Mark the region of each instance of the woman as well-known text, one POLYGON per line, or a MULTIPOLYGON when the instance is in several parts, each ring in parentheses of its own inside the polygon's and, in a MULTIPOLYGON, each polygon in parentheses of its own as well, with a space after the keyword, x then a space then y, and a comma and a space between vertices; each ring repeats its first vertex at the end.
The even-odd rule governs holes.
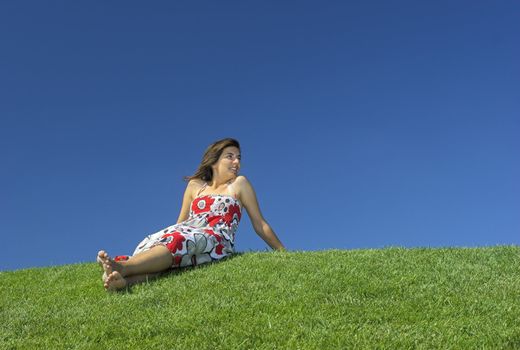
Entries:
POLYGON ((98 253, 97 260, 103 268, 104 288, 110 291, 122 289, 131 284, 142 282, 171 268, 191 266, 219 260, 234 253, 234 243, 235 233, 241 218, 242 208, 246 209, 255 231, 273 250, 285 250, 283 245, 261 214, 254 189, 246 177, 239 175, 241 157, 239 142, 231 137, 217 141, 208 147, 198 168, 194 175, 185 178, 188 183, 184 194, 181 211, 177 223, 147 237, 138 245, 132 256, 118 256, 113 259, 103 250, 98 253))

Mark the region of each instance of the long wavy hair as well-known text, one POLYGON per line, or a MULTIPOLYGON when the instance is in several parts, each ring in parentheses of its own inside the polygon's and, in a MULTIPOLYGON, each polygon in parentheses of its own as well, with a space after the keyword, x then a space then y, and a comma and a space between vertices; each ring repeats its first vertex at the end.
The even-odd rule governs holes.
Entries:
POLYGON ((231 138, 225 138, 214 142, 209 146, 208 146, 204 154, 201 162, 194 174, 190 176, 183 176, 184 181, 188 182, 193 179, 200 179, 204 181, 212 181, 213 175, 213 171, 212 166, 217 162, 225 148, 231 146, 237 147, 240 150, 239 142, 235 139, 231 138))

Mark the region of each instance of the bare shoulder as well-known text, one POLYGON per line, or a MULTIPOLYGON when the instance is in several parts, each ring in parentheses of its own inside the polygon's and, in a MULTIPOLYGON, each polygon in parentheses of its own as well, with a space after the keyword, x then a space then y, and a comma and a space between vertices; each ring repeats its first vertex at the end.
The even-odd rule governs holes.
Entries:
POLYGON ((251 185, 248 179, 243 175, 238 175, 234 182, 235 186, 235 187, 239 193, 243 191, 245 187, 251 186, 251 185))
POLYGON ((256 196, 255 191, 252 185, 246 176, 242 175, 241 175, 236 178, 235 182, 235 186, 234 186, 239 199, 241 200, 243 204, 247 207, 256 196))
POLYGON ((192 179, 188 182, 186 190, 190 195, 191 199, 195 197, 195 193, 197 193, 200 188, 204 185, 204 181, 200 179, 192 179))
POLYGON ((202 186, 204 183, 204 181, 200 179, 192 179, 188 182, 188 186, 193 186, 197 187, 198 186, 202 186))

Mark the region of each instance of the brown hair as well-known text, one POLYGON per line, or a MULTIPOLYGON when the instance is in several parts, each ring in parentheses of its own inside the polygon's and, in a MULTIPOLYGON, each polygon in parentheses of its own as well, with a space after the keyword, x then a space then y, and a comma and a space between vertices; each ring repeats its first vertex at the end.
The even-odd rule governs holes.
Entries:
POLYGON ((200 179, 204 181, 211 181, 213 177, 213 171, 212 166, 217 162, 225 148, 232 146, 237 147, 240 151, 240 146, 238 141, 232 138, 226 138, 214 142, 207 148, 204 154, 201 162, 198 168, 195 173, 191 176, 184 176, 183 179, 188 182, 193 179, 200 179))

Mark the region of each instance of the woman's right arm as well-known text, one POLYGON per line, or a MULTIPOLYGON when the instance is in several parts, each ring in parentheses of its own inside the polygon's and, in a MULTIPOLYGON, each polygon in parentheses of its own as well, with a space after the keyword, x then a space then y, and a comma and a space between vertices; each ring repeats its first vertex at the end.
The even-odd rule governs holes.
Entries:
POLYGON ((178 223, 182 222, 188 219, 189 215, 190 207, 190 205, 194 197, 194 192, 200 188, 200 184, 195 180, 190 180, 187 186, 183 197, 182 206, 177 222, 178 223))

